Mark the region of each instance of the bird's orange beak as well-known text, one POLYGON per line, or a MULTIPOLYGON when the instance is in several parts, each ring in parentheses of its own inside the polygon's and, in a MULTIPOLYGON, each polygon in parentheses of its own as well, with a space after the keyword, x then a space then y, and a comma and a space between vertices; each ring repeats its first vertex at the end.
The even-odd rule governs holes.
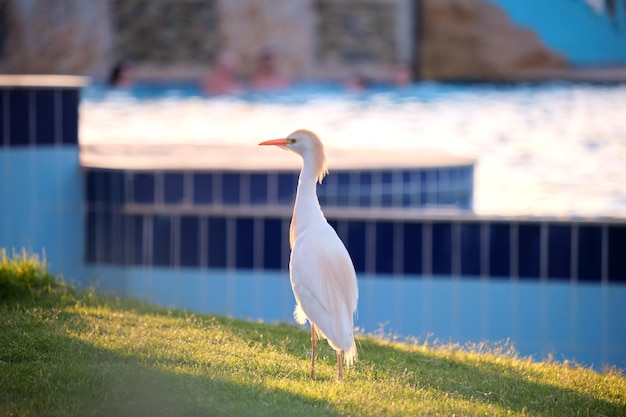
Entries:
POLYGON ((260 143, 258 144, 261 146, 271 145, 278 146, 285 146, 289 144, 290 144, 289 140, 285 138, 280 138, 282 139, 277 139, 267 140, 260 143))

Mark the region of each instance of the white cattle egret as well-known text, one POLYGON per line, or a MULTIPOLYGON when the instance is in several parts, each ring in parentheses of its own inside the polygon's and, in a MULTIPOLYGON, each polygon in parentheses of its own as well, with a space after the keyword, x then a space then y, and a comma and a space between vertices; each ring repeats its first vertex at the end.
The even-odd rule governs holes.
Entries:
POLYGON ((326 160, 323 145, 317 135, 307 130, 297 130, 285 138, 265 141, 258 145, 274 145, 301 155, 303 163, 299 179, 290 230, 290 240, 291 252, 289 268, 292 288, 296 302, 294 318, 300 325, 310 321, 312 346, 311 379, 315 379, 315 357, 316 339, 325 337, 337 354, 338 380, 342 380, 342 357, 348 367, 358 358, 353 332, 353 316, 357 309, 358 289, 356 275, 352 261, 343 243, 326 220, 321 210, 316 193, 316 183, 321 181, 327 173, 326 160))

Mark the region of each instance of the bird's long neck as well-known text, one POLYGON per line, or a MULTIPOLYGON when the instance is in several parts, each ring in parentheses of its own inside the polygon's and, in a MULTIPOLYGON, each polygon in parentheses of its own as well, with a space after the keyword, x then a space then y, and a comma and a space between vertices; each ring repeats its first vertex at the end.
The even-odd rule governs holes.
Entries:
POLYGON ((320 207, 316 191, 317 181, 319 173, 315 171, 313 164, 308 161, 307 155, 303 155, 303 166, 299 178, 293 214, 290 229, 290 242, 292 247, 298 235, 304 231, 310 224, 320 220, 325 220, 320 207))

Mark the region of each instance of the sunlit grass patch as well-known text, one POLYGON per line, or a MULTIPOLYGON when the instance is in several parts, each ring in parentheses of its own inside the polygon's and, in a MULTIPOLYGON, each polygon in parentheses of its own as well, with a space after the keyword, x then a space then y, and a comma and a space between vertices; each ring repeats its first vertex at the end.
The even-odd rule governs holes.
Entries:
MULTIPOLYGON (((600 373, 581 366, 520 357, 508 343, 491 343, 463 346, 437 343, 430 341, 403 343, 385 338, 359 335, 360 361, 346 371, 342 382, 336 382, 336 362, 334 351, 325 343, 319 343, 317 381, 308 380, 310 343, 308 331, 286 324, 263 324, 155 307, 136 301, 73 291, 49 277, 53 290, 40 297, 29 291, 26 295, 0 300, 0 415, 59 416, 271 416, 408 415, 617 416, 626 415, 626 378, 615 369, 600 373), (66 288, 59 299, 54 295, 59 288, 66 288)), ((32 275, 43 274, 32 270, 28 274, 9 277, 12 282, 32 283, 32 275)))

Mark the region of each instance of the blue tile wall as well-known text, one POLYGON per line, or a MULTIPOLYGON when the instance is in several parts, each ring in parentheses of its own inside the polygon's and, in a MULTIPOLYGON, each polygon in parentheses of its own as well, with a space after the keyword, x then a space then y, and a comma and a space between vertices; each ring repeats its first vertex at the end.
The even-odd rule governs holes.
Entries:
POLYGON ((583 281, 600 281, 602 273, 602 227, 599 225, 582 225, 578 227, 578 250, 576 251, 578 275, 578 280, 583 281))
POLYGON ((547 277, 554 278, 568 279, 572 276, 571 265, 571 245, 572 227, 568 225, 553 225, 548 226, 548 248, 547 257, 549 261, 548 264, 547 277))
POLYGON ((510 224, 506 223, 492 223, 488 225, 489 233, 489 242, 488 246, 489 254, 489 276, 494 277, 509 277, 512 272, 510 255, 511 253, 511 237, 510 224))
POLYGON ((271 270, 279 270, 285 268, 285 262, 283 259, 283 248, 286 247, 285 242, 288 238, 283 230, 283 224, 284 220, 279 218, 266 218, 263 222, 263 268, 271 270))
POLYGON ((250 204, 255 205, 266 205, 268 202, 268 185, 267 174, 263 173, 254 173, 250 175, 250 191, 249 200, 250 204))
POLYGON ((460 243, 461 269, 460 274, 466 276, 477 276, 481 275, 481 251, 482 247, 481 242, 481 227, 480 223, 462 223, 460 226, 460 243))
POLYGON ((518 276, 521 278, 535 278, 539 277, 541 273, 540 268, 540 224, 520 224, 518 228, 518 276))
POLYGON ((0 146, 20 147, 27 146, 78 146, 78 115, 80 95, 80 89, 72 87, 15 87, 1 86, 0 91, 0 146))
POLYGON ((402 224, 403 247, 399 250, 403 250, 403 268, 402 272, 406 274, 413 274, 418 275, 423 273, 423 268, 422 257, 423 247, 422 224, 414 222, 407 222, 402 224))
POLYGON ((139 172, 132 175, 132 202, 137 203, 150 204, 154 204, 156 200, 156 174, 149 172, 143 173, 139 172))
POLYGON ((35 123, 34 121, 36 142, 39 145, 51 145, 55 144, 55 126, 56 112, 55 99, 56 91, 49 89, 43 89, 37 91, 35 94, 35 123))
POLYGON ((144 259, 144 229, 145 217, 138 215, 129 215, 126 222, 127 231, 125 240, 127 241, 128 254, 126 260, 126 265, 132 265, 139 266, 144 265, 148 267, 149 263, 148 259, 144 259))
POLYGON ((163 198, 165 204, 179 204, 183 203, 184 195, 184 178, 183 173, 177 172, 168 172, 163 174, 163 198))
POLYGON ((254 219, 247 217, 236 218, 236 230, 235 234, 236 238, 235 253, 235 260, 237 268, 252 269, 254 265, 254 250, 255 246, 254 225, 254 219))
POLYGON ((207 266, 214 268, 225 268, 226 266, 228 238, 226 228, 226 218, 215 217, 207 218, 208 226, 208 250, 206 255, 208 260, 207 266))
POLYGON ((9 112, 10 116, 9 123, 9 143, 14 146, 23 146, 31 144, 31 132, 32 124, 30 120, 31 114, 29 107, 29 102, 34 94, 33 90, 19 89, 9 90, 9 112))
POLYGON ((394 223, 386 221, 381 221, 374 223, 376 232, 375 257, 375 272, 386 274, 394 274, 394 263, 396 251, 400 251, 402 249, 394 247, 396 243, 394 235, 394 223))
POLYGON ((78 113, 80 98, 80 91, 77 89, 71 89, 67 88, 61 90, 61 120, 62 136, 61 134, 62 143, 66 145, 76 145, 78 142, 78 113))
POLYGON ((452 271, 452 254, 453 250, 452 245, 452 222, 437 222, 432 224, 432 272, 436 275, 451 275, 452 271))
POLYGON ((224 173, 222 176, 222 200, 223 204, 230 205, 238 205, 242 202, 241 199, 241 183, 240 179, 241 175, 237 173, 224 173))
POLYGON ((156 266, 172 266, 173 257, 172 234, 172 217, 161 215, 152 216, 152 229, 153 237, 151 241, 153 246, 152 257, 152 264, 156 266))
POLYGON ((295 197, 297 185, 298 177, 297 173, 279 173, 278 176, 278 196, 277 196, 279 204, 293 204, 295 197))
MULTIPOLYGON (((270 176, 258 173, 241 176, 233 173, 125 171, 102 169, 85 169, 85 258, 88 263, 174 267, 244 268, 287 269, 289 255, 288 232, 289 217, 265 217, 251 210, 247 216, 229 215, 189 214, 189 202, 200 209, 208 204, 238 204, 240 198, 250 204, 269 204, 270 182, 275 180, 278 198, 293 198, 296 175, 280 174, 270 181, 270 176)), ((622 255, 626 244, 626 225, 619 223, 520 221, 478 219, 469 221, 452 217, 440 220, 412 219, 378 219, 328 219, 348 248, 358 273, 449 276, 454 275, 477 277, 565 280, 626 282, 626 258, 622 255)), ((380 184, 394 178, 422 177, 422 173, 381 172, 375 175, 362 173, 338 176, 337 186, 365 179, 380 184)), ((458 175, 436 174, 442 184, 458 175)), ((349 199, 359 198, 361 190, 357 190, 349 199)))
POLYGON ((180 219, 180 241, 179 245, 180 249, 179 261, 181 267, 196 267, 200 266, 200 242, 199 238, 200 226, 199 218, 195 216, 182 216, 180 219))
POLYGON ((342 229, 338 225, 339 235, 348 247, 354 264, 355 270, 359 273, 366 272, 366 221, 347 221, 347 232, 345 236, 341 233, 342 229))
POLYGON ((626 282, 626 226, 619 226, 617 227, 613 227, 608 230, 608 241, 609 251, 608 256, 609 260, 608 269, 608 280, 616 282, 626 282))
POLYGON ((213 195, 213 175, 210 173, 193 173, 193 204, 210 204, 214 202, 213 195))

